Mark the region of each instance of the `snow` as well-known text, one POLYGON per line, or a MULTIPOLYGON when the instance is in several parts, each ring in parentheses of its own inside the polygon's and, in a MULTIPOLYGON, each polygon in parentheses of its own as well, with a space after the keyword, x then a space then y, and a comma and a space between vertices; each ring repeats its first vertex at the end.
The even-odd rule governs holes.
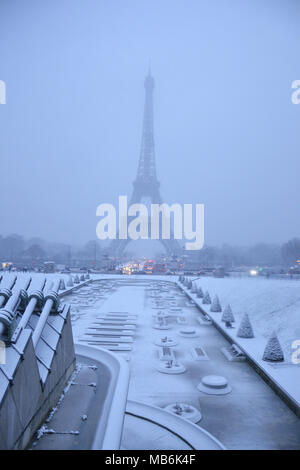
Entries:
MULTIPOLYGON (((296 280, 264 279, 260 278, 222 278, 204 277, 196 281, 199 287, 219 296, 221 304, 230 304, 237 323, 239 325, 244 315, 248 314, 256 336, 251 339, 238 338, 236 329, 225 329, 227 335, 251 357, 282 389, 300 405, 300 366, 292 363, 291 359, 293 351, 292 342, 300 338, 300 283, 296 280), (285 358, 284 362, 271 364, 262 360, 267 341, 275 330, 281 345, 285 358)), ((207 306, 199 303, 200 307, 224 330, 224 325, 218 313, 210 312, 207 306)), ((197 302, 196 296, 191 297, 197 302)))
POLYGON ((201 391, 204 393, 214 395, 224 395, 230 393, 232 390, 231 386, 228 384, 228 380, 225 377, 221 376, 214 375, 210 375, 202 378, 200 383, 199 383, 197 387, 199 391, 201 391))
MULTIPOLYGON (((287 280, 278 280, 254 278, 225 278, 221 279, 215 278, 204 277, 196 283, 211 294, 216 294, 220 297, 221 304, 230 304, 237 323, 239 324, 244 314, 248 314, 257 337, 263 339, 264 347, 268 340, 274 329, 276 331, 281 343, 286 356, 290 357, 292 352, 291 345, 293 340, 300 338, 300 282, 287 280)), ((213 317, 218 319, 220 317, 212 314, 213 317)))
MULTIPOLYGON (((209 311, 211 305, 203 306, 197 295, 187 291, 192 298, 192 302, 178 289, 170 286, 161 292, 152 285, 154 280, 175 281, 171 276, 136 276, 92 275, 93 279, 103 282, 84 286, 64 299, 71 304, 74 341, 81 341, 97 317, 113 312, 123 312, 138 316, 136 329, 132 331, 133 340, 131 344, 132 350, 125 354, 131 370, 131 378, 128 398, 152 405, 164 407, 171 403, 183 402, 198 408, 200 403, 203 414, 203 426, 229 448, 280 448, 280 446, 299 445, 291 443, 288 435, 295 435, 298 420, 246 362, 230 362, 225 359, 220 349, 229 345, 226 339, 212 326, 202 326, 198 324, 199 311, 195 306, 195 302, 207 309, 208 315, 216 318, 223 328, 222 313, 213 313, 209 311), (173 349, 176 359, 187 369, 183 374, 172 374, 160 373, 156 368, 159 362, 158 348, 154 343, 167 334, 176 339, 178 344, 173 349), (176 301, 181 310, 179 314, 187 319, 187 328, 194 328, 198 333, 195 338, 180 336, 179 331, 183 328, 171 315, 167 322, 171 328, 166 332, 153 329, 153 304, 155 300, 161 303, 160 309, 166 314, 170 314, 171 301, 176 301), (208 375, 218 375, 225 376, 233 392, 222 396, 216 396, 198 391, 199 380, 208 375), (191 354, 191 349, 199 346, 203 347, 209 360, 198 362, 191 354), (280 420, 280 428, 273 425, 280 420), (285 432, 284 439, 281 432, 285 432)), ((244 308, 239 314, 234 301, 224 299, 226 290, 216 288, 225 280, 207 278, 196 282, 213 295, 218 295, 222 306, 226 306, 230 302, 239 324, 244 313, 244 308), (213 289, 203 282, 219 281, 213 289)), ((234 335, 235 343, 256 341, 258 335, 253 339, 236 338, 236 329, 226 331, 234 335)), ((263 351, 268 338, 264 338, 262 347, 263 351)), ((119 351, 115 353, 124 357, 124 352, 119 351)), ((266 366, 271 367, 264 361, 260 361, 266 366)))
MULTIPOLYGON (((167 334, 153 329, 151 296, 145 284, 149 284, 155 280, 174 281, 173 277, 157 276, 132 276, 98 275, 94 274, 90 277, 95 280, 102 280, 101 284, 86 284, 69 296, 67 291, 59 291, 63 301, 72 303, 72 319, 74 339, 78 341, 86 330, 101 312, 126 311, 138 315, 139 320, 133 346, 133 351, 129 354, 132 377, 130 389, 130 397, 161 406, 183 400, 198 408, 197 382, 205 375, 224 373, 235 393, 227 395, 229 410, 246 420, 252 405, 253 395, 255 406, 250 414, 252 420, 255 412, 255 421, 263 420, 256 407, 258 403, 261 412, 260 393, 261 382, 255 382, 255 372, 242 363, 223 363, 219 348, 226 346, 226 342, 212 326, 199 327, 197 320, 201 316, 190 301, 186 302, 184 295, 171 289, 169 293, 162 294, 166 301, 169 296, 176 298, 184 316, 188 318, 188 327, 199 328, 200 337, 194 339, 180 337, 178 333, 181 328, 174 320, 170 320, 172 327, 172 334, 179 342, 175 349, 175 356, 188 368, 185 373, 170 377, 168 374, 159 374, 155 368, 158 360, 153 342, 167 334), (198 363, 191 358, 190 349, 200 345, 205 347, 210 360, 198 363), (234 369, 241 366, 243 373, 249 375, 249 380, 240 380, 234 369), (132 282, 135 278, 139 281, 144 280, 144 285, 132 282), (119 280, 125 280, 125 284, 121 286, 119 280)), ((291 356, 294 351, 291 346, 292 342, 300 338, 300 284, 294 280, 278 280, 254 278, 216 278, 204 277, 193 282, 204 291, 208 291, 211 297, 218 296, 222 307, 230 305, 238 327, 244 315, 248 314, 255 333, 255 338, 241 338, 237 336, 238 328, 225 329, 222 313, 215 313, 210 311, 211 304, 206 305, 188 289, 187 293, 220 327, 244 351, 295 400, 300 404, 300 367, 291 363, 291 356), (278 337, 285 357, 285 361, 276 363, 267 362, 262 359, 268 341, 274 330, 278 337)), ((241 436, 237 442, 229 436, 225 437, 226 425, 216 432, 213 424, 215 420, 211 414, 205 396, 200 396, 201 403, 206 407, 205 419, 209 430, 219 437, 227 446, 238 448, 245 444, 241 436)), ((63 278, 66 284, 69 274, 57 274, 21 273, 17 278, 32 277, 32 286, 46 276, 48 288, 55 279, 63 278)), ((293 419, 285 410, 279 410, 281 403, 276 401, 276 397, 263 388, 266 397, 275 400, 273 408, 264 402, 263 406, 267 413, 266 418, 273 412, 275 421, 278 417, 276 409, 286 415, 285 426, 293 419)), ((267 434, 256 436, 253 430, 251 446, 260 446, 258 440, 263 437, 266 447, 275 448, 274 442, 267 442, 267 434)), ((217 408, 222 417, 223 408, 216 403, 217 408)), ((167 311, 164 305, 161 310, 167 311)), ((242 427, 240 421, 236 425, 242 427)))

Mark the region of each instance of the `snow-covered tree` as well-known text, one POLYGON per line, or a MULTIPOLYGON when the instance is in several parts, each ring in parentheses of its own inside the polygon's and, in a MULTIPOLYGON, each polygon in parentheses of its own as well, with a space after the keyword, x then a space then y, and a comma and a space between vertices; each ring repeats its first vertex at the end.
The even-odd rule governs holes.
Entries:
POLYGON ((211 305, 210 311, 213 312, 220 312, 222 311, 222 307, 221 307, 219 299, 217 295, 216 294, 211 305))
POLYGON ((195 282, 192 283, 191 293, 196 293, 197 291, 197 287, 195 282))
POLYGON ((69 287, 73 287, 74 283, 73 285, 73 279, 71 275, 70 275, 67 282, 67 286, 69 287))
POLYGON ((77 284, 80 282, 79 279, 78 275, 76 274, 74 278, 74 283, 77 284))
POLYGON ((232 311, 230 304, 228 304, 224 310, 221 320, 224 322, 228 322, 232 323, 235 322, 235 319, 233 314, 232 311))
POLYGON ((187 288, 190 289, 192 288, 192 280, 189 280, 188 283, 187 288))
POLYGON ((248 314, 245 314, 242 320, 239 328, 237 334, 238 337, 245 338, 252 338, 254 337, 254 333, 249 319, 248 314))
POLYGON ((203 297, 202 303, 205 304, 211 304, 211 299, 208 291, 206 291, 203 297))
POLYGON ((197 297, 199 298, 203 298, 204 296, 203 292, 201 287, 199 286, 197 290, 197 297))
POLYGON ((90 276, 88 272, 85 277, 85 279, 88 279, 86 280, 90 279, 90 276))
POLYGON ((80 279, 80 281, 84 281, 85 279, 84 274, 81 274, 80 279))
POLYGON ((264 361, 279 362, 283 362, 284 360, 284 355, 279 341, 277 336, 275 332, 273 332, 267 343, 266 347, 264 351, 263 358, 264 361))
POLYGON ((59 288, 59 290, 64 290, 66 289, 65 284, 65 283, 64 279, 60 279, 59 288))

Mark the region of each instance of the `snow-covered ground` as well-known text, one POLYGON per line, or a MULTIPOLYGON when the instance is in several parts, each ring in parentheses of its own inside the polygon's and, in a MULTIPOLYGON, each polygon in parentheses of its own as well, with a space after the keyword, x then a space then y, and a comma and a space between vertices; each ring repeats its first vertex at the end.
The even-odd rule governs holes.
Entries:
MULTIPOLYGON (((202 287, 203 290, 208 290, 212 298, 217 293, 223 307, 230 303, 238 326, 244 313, 248 313, 250 319, 254 330, 255 337, 260 339, 260 343, 263 350, 269 337, 273 331, 276 331, 287 360, 289 362, 293 351, 291 347, 292 342, 296 339, 300 339, 300 281, 262 279, 260 278, 226 278, 220 279, 205 277, 196 281, 197 285, 202 287)), ((262 350, 258 349, 256 354, 262 356, 262 350)), ((220 314, 214 316, 220 319, 220 314)))
MULTIPOLYGON (((221 353, 220 348, 229 344, 215 328, 198 324, 199 310, 191 305, 175 286, 170 288, 170 292, 161 294, 167 299, 169 295, 180 309, 180 315, 186 317, 189 326, 196 327, 199 334, 197 339, 186 339, 179 335, 180 325, 172 320, 170 329, 164 333, 152 328, 152 315, 155 311, 147 288, 155 280, 172 281, 178 280, 170 276, 138 276, 92 275, 91 279, 103 282, 83 286, 70 295, 61 291, 62 300, 71 303, 71 308, 74 340, 81 341, 86 334, 86 329, 94 323, 101 312, 126 311, 138 315, 137 327, 131 351, 118 353, 130 359, 131 377, 129 398, 162 407, 171 402, 183 400, 202 409, 204 417, 200 424, 218 438, 229 448, 295 448, 299 448, 297 418, 293 414, 246 363, 229 363, 221 353), (177 339, 178 344, 174 349, 176 356, 183 363, 187 370, 184 374, 171 377, 156 371, 158 360, 155 339, 167 334, 177 339), (202 376, 211 374, 223 375, 229 379, 234 392, 221 399, 199 395, 196 387, 202 376), (204 348, 210 360, 197 363, 191 356, 190 347, 200 346, 204 348), (286 438, 282 438, 283 427, 286 438)), ((221 319, 222 313, 211 313, 209 305, 204 305, 189 289, 188 293, 231 337, 233 342, 240 345, 252 359, 292 397, 300 403, 300 367, 291 363, 292 342, 300 338, 300 283, 296 281, 249 278, 228 278, 220 279, 204 277, 195 281, 204 291, 208 290, 212 298, 218 294, 223 309, 229 302, 236 320, 235 329, 226 329, 221 319), (262 361, 263 352, 269 336, 275 329, 285 354, 285 363, 272 364, 262 361), (255 335, 252 339, 237 338, 237 330, 244 313, 249 315, 255 335)), ((18 283, 31 276, 33 285, 43 274, 18 274, 18 283)), ((47 274, 47 286, 58 277, 68 281, 69 275, 47 274)), ((5 278, 14 274, 5 274, 5 278)))
MULTIPOLYGON (((174 285, 158 295, 165 305, 159 308, 169 313, 172 307, 179 308, 179 316, 187 319, 187 327, 196 328, 197 337, 186 338, 179 334, 183 326, 172 317, 167 321, 171 329, 161 331, 153 328, 153 314, 157 312, 150 286, 157 277, 151 276, 104 276, 106 280, 85 286, 64 298, 71 306, 74 340, 81 342, 93 341, 97 343, 97 338, 87 337, 87 332, 99 319, 99 315, 109 312, 128 312, 137 316, 136 330, 128 351, 120 351, 116 353, 127 358, 131 373, 129 392, 129 399, 160 407, 177 402, 184 402, 201 410, 203 418, 198 424, 216 437, 229 449, 276 449, 299 448, 299 420, 275 394, 246 362, 230 362, 222 355, 221 348, 229 345, 226 339, 212 326, 203 326, 198 324, 199 311, 174 285), (156 341, 166 335, 171 336, 177 343, 173 349, 175 356, 184 366, 187 371, 178 375, 161 374, 157 368, 160 363, 156 341), (197 388, 201 378, 208 375, 222 375, 228 379, 232 392, 224 396, 214 396, 201 393, 197 388), (195 361, 190 348, 201 346, 209 358, 203 361, 195 361)), ((137 441, 139 433, 131 434, 128 425, 125 429, 126 435, 126 448, 142 448, 133 446, 147 445, 137 441)), ((170 277, 161 277, 165 281, 175 280, 170 277)), ((146 442, 148 436, 142 436, 146 442)))
MULTIPOLYGON (((238 326, 244 313, 248 313, 254 330, 255 338, 250 342, 255 344, 255 352, 257 359, 261 358, 267 341, 272 332, 276 331, 285 355, 285 361, 290 363, 293 350, 291 345, 294 340, 300 339, 300 281, 280 280, 256 278, 229 278, 219 279, 208 277, 204 277, 196 281, 197 285, 202 287, 203 291, 208 290, 212 299, 215 294, 219 295, 223 309, 229 302, 238 326)), ((32 278, 31 288, 41 277, 46 277, 48 286, 56 279, 64 279, 65 283, 70 279, 68 274, 17 273, 19 286, 25 279, 32 278)), ((92 279, 96 280, 104 278, 114 280, 128 278, 127 276, 103 275, 91 275, 92 279)), ((3 287, 8 279, 15 275, 14 273, 3 273, 2 285, 3 287)), ((151 280, 173 280, 173 277, 157 276, 151 276, 151 280)), ((219 320, 222 314, 213 314, 215 320, 219 320)), ((209 313, 210 306, 204 306, 209 313)), ((233 337, 236 333, 237 329, 232 332, 233 337)), ((219 324, 224 327, 223 321, 219 324)), ((131 275, 132 280, 136 277, 131 275)), ((136 278, 141 279, 141 275, 136 278)))
POLYGON ((222 313, 216 313, 210 312, 210 305, 203 305, 201 299, 197 299, 196 294, 191 295, 201 306, 226 332, 233 340, 252 356, 265 371, 269 374, 300 404, 300 365, 292 364, 291 357, 293 352, 292 345, 293 341, 300 339, 300 282, 291 280, 279 280, 255 278, 214 278, 204 277, 194 282, 204 291, 208 290, 212 299, 217 294, 223 309, 229 302, 236 320, 234 329, 226 329, 221 319, 222 313), (263 354, 267 341, 274 330, 277 334, 284 353, 285 359, 284 363, 272 364, 262 361, 263 354), (237 330, 244 313, 248 314, 253 328, 255 337, 251 339, 245 339, 237 337, 237 330))

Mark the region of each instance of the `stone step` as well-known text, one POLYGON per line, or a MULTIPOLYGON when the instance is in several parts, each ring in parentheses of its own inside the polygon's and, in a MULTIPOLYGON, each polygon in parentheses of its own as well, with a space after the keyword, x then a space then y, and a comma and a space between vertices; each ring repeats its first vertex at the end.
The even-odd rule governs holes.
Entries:
POLYGON ((102 334, 108 336, 112 336, 116 335, 123 336, 132 336, 136 333, 132 330, 128 330, 114 329, 109 329, 94 327, 96 328, 90 327, 87 330, 87 332, 92 333, 92 332, 96 334, 97 333, 102 334))
POLYGON ((126 321, 132 320, 136 322, 137 316, 120 316, 109 314, 104 314, 99 316, 102 318, 113 320, 126 321))
POLYGON ((110 323, 106 321, 96 321, 90 324, 93 325, 99 325, 99 327, 104 328, 110 329, 125 330, 135 330, 136 328, 136 326, 131 324, 127 324, 121 323, 117 324, 113 323, 110 323))
POLYGON ((131 343, 133 342, 133 338, 129 336, 121 337, 120 335, 108 336, 104 336, 100 334, 92 333, 87 333, 81 338, 85 339, 98 341, 102 343, 131 343))
POLYGON ((93 345, 93 346, 97 345, 101 346, 101 348, 110 350, 111 351, 130 351, 132 350, 132 346, 131 345, 123 344, 114 344, 112 343, 108 344, 104 344, 98 341, 85 339, 80 340, 80 341, 88 343, 89 345, 93 345))
POLYGON ((117 324, 132 325, 136 325, 137 322, 136 319, 114 319, 115 318, 97 316, 96 319, 104 323, 109 323, 119 325, 117 324))

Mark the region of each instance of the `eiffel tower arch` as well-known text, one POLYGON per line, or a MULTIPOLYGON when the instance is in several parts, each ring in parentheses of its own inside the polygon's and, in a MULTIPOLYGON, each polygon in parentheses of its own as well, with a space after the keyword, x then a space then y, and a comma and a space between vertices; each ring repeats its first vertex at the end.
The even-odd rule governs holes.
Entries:
MULTIPOLYGON (((155 153, 153 122, 153 102, 154 80, 149 69, 148 74, 145 79, 144 85, 145 89, 145 98, 142 135, 140 155, 138 165, 137 176, 133 183, 133 191, 130 200, 130 204, 137 204, 142 202, 144 198, 148 198, 152 204, 162 204, 162 199, 160 193, 160 184, 157 178, 156 172, 155 153)), ((159 238, 158 240, 164 247, 168 255, 175 255, 181 253, 182 249, 176 239, 174 239, 172 229, 170 239, 159 238)), ((109 249, 110 254, 118 257, 121 256, 125 248, 132 239, 119 239, 119 235, 117 232, 117 238, 111 242, 109 249)), ((128 223, 130 222, 130 218, 128 218, 128 223)), ((150 219, 148 225, 150 226, 150 219)))

